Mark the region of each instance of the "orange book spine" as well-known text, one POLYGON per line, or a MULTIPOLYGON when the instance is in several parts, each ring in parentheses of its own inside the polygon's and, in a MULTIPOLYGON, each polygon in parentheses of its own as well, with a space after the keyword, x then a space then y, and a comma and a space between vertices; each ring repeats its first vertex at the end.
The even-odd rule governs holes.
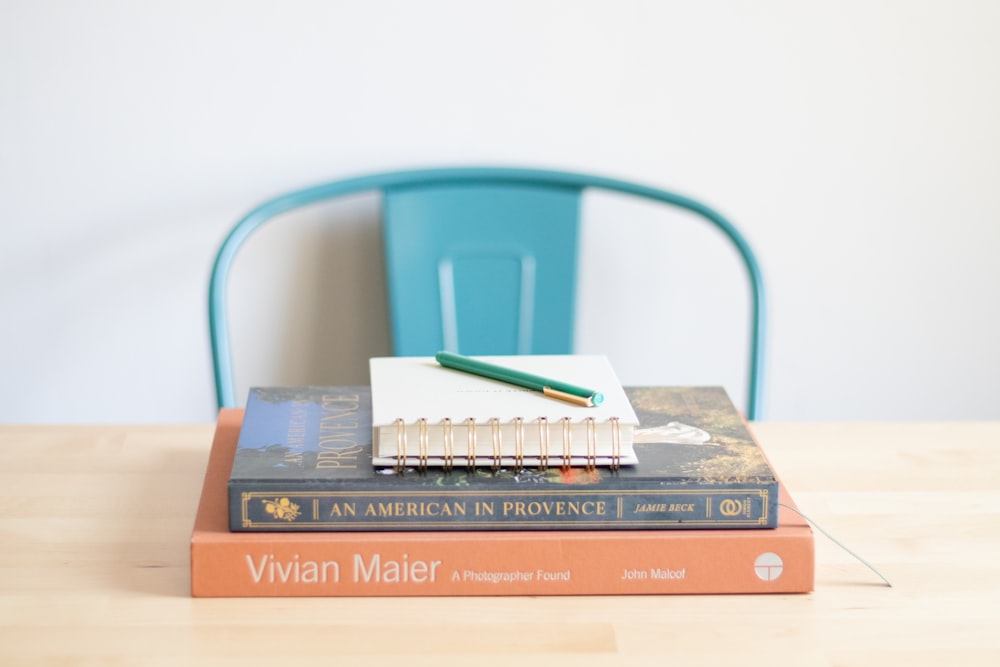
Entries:
MULTIPOLYGON (((766 530, 617 531, 404 533, 232 533, 227 530, 226 481, 239 428, 239 411, 222 411, 191 543, 191 584, 194 597, 319 596, 542 595, 784 593, 812 591, 814 578, 814 544, 812 530, 795 514, 782 508, 779 528, 766 530)), ((785 493, 782 502, 791 503, 785 493)))
POLYGON ((412 534, 376 539, 288 539, 287 535, 268 541, 246 542, 211 540, 194 544, 192 551, 192 594, 196 596, 362 596, 639 594, 774 593, 806 592, 813 589, 812 542, 794 536, 732 540, 720 535, 679 538, 672 535, 574 534, 570 536, 527 534, 489 534, 438 535, 412 534))

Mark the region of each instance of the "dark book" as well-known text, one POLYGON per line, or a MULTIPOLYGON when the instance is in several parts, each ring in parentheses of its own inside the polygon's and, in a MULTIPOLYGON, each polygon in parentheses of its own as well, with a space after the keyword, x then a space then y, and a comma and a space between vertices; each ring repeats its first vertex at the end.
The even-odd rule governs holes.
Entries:
POLYGON ((327 387, 252 388, 229 480, 230 529, 236 531, 565 530, 621 529, 774 528, 777 524, 778 480, 725 391, 717 387, 654 387, 625 389, 641 423, 633 435, 638 464, 619 468, 506 467, 495 470, 460 466, 460 458, 452 470, 379 467, 372 464, 371 401, 369 387, 327 387))

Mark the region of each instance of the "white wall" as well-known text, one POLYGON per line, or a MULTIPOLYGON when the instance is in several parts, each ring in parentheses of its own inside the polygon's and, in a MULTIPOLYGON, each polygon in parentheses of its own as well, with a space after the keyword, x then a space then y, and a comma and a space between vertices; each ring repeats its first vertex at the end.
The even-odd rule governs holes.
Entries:
MULTIPOLYGON (((114 2, 78 3, 0 1, 0 422, 208 421, 214 416, 204 292, 214 251, 228 227, 257 202, 285 190, 375 170, 455 164, 512 164, 588 171, 650 183, 704 199, 737 222, 760 254, 770 291, 770 337, 765 417, 773 420, 1000 419, 1000 270, 995 259, 1000 240, 1000 6, 991 0, 802 2, 771 0, 692 2, 585 1, 443 2, 114 2)), ((340 225, 320 225, 320 210, 289 221, 290 239, 268 229, 252 240, 234 278, 234 313, 244 333, 236 342, 241 385, 300 381, 363 382, 366 356, 388 353, 374 199, 361 197, 340 208, 340 225), (318 275, 332 287, 314 288, 318 275)), ((665 242, 698 232, 645 221, 646 211, 598 199, 589 203, 578 347, 609 353, 625 383, 725 383, 739 398, 743 388, 728 350, 733 320, 695 313, 697 302, 724 296, 714 251, 681 252, 665 242), (701 324, 695 332, 668 337, 666 316, 701 324), (652 289, 668 268, 681 265, 681 281, 652 289), (687 296, 696 284, 712 296, 687 296)))

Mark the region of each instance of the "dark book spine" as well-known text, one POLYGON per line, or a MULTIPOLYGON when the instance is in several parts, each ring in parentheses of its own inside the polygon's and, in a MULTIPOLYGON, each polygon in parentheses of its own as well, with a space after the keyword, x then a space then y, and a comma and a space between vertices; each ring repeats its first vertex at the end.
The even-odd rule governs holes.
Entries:
POLYGON ((234 531, 384 531, 417 530, 533 530, 773 528, 777 525, 777 485, 674 489, 648 488, 563 488, 558 491, 516 488, 466 491, 454 487, 441 490, 388 488, 360 488, 331 491, 265 483, 253 484, 229 485, 230 528, 234 531))

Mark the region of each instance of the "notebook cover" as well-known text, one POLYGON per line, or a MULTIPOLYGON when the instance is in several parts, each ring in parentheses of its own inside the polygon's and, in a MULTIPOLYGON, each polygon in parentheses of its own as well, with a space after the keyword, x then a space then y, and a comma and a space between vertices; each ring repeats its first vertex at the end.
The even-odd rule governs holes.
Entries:
POLYGON ((569 445, 576 454, 572 465, 585 465, 588 440, 586 420, 592 420, 597 429, 593 443, 600 463, 609 462, 614 449, 610 421, 617 418, 620 432, 620 463, 631 464, 635 461, 630 452, 632 432, 638 420, 608 359, 602 355, 511 355, 474 357, 480 361, 598 391, 605 397, 599 406, 583 407, 552 398, 530 389, 444 367, 431 357, 383 357, 370 359, 374 434, 374 456, 378 462, 391 465, 402 449, 396 420, 405 425, 405 452, 415 463, 420 446, 419 421, 426 420, 430 466, 442 465, 443 424, 449 419, 454 433, 453 444, 456 454, 466 455, 473 446, 483 465, 490 465, 494 447, 498 445, 509 455, 504 465, 511 464, 509 456, 520 438, 528 460, 533 463, 540 448, 539 422, 544 417, 551 443, 545 448, 553 459, 562 454, 565 440, 561 426, 564 419, 570 427, 569 445), (477 444, 469 445, 467 421, 474 419, 477 444), (500 443, 495 438, 489 420, 496 420, 502 434, 500 443), (516 436, 513 424, 519 418, 523 424, 522 435, 516 436))

